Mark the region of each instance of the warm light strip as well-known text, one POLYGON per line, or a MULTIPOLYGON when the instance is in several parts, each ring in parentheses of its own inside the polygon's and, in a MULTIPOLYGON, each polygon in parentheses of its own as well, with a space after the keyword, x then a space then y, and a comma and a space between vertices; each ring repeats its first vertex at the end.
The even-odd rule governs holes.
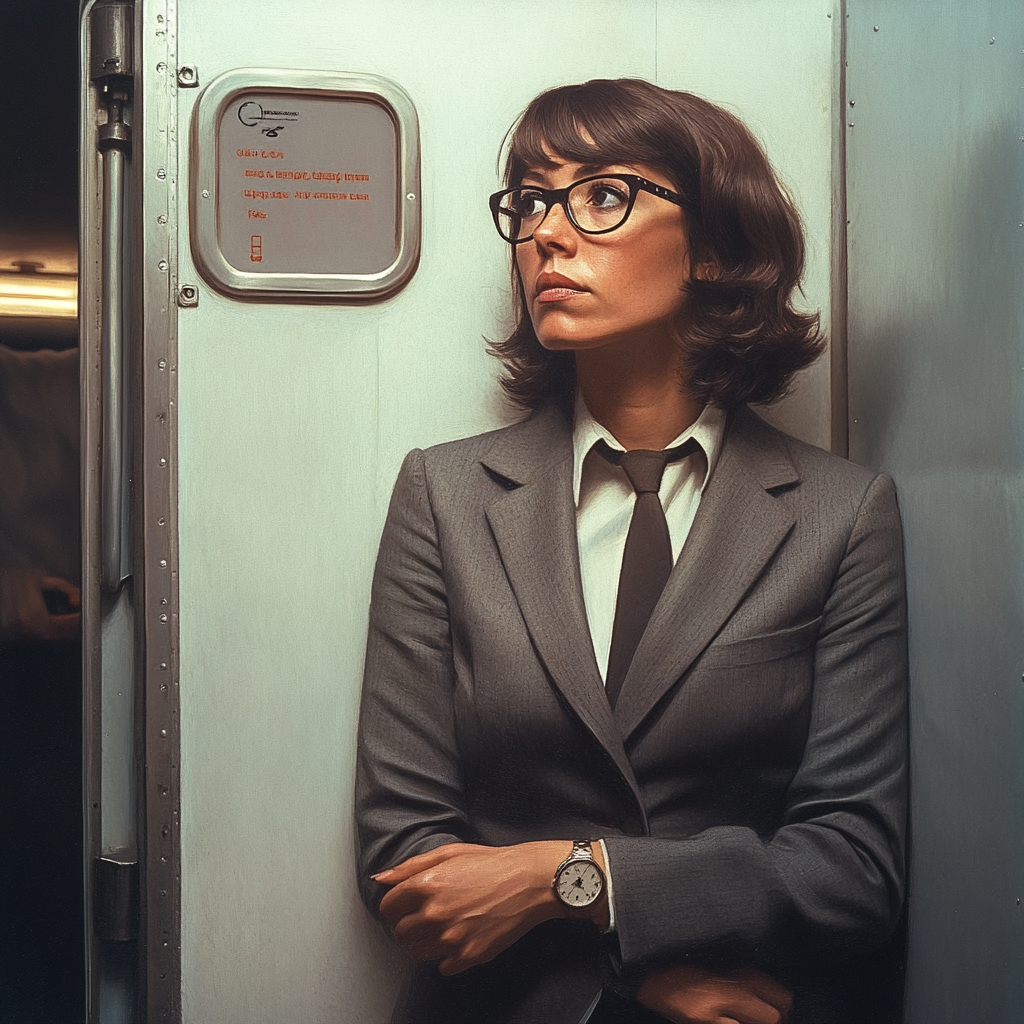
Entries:
POLYGON ((37 317, 71 319, 77 317, 77 301, 78 283, 76 277, 61 275, 33 274, 0 272, 0 317, 37 317))

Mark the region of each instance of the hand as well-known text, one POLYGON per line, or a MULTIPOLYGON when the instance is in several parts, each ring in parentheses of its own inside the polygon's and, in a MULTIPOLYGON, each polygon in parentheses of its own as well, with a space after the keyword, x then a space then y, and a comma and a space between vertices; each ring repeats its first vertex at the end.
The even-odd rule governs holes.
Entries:
POLYGON ((378 882, 392 887, 380 904, 381 917, 392 927, 394 937, 416 960, 440 960, 440 974, 453 975, 495 957, 538 923, 564 915, 564 908, 554 895, 551 885, 555 870, 571 849, 571 842, 551 841, 494 848, 456 842, 413 857, 372 877, 378 882))
POLYGON ((753 969, 736 970, 724 975, 716 975, 700 968, 681 966, 651 972, 643 980, 637 994, 639 1003, 678 1024, 781 1024, 792 1005, 792 994, 767 974, 753 969))
POLYGON ((77 638, 80 624, 80 589, 62 578, 44 575, 40 570, 9 570, 0 574, 0 640, 45 641, 71 640, 77 638), (76 611, 66 614, 49 614, 43 592, 48 590, 59 591, 67 595, 69 606, 76 611))

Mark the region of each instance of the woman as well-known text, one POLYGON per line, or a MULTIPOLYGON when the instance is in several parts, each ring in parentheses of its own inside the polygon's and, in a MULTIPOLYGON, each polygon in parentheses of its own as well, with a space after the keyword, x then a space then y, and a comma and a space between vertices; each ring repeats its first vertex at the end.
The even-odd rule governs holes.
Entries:
POLYGON ((512 134, 504 190, 491 198, 496 227, 512 245, 518 328, 497 350, 506 367, 505 390, 532 415, 515 426, 408 456, 396 484, 375 574, 360 727, 357 810, 364 897, 420 965, 395 1015, 400 1021, 619 1021, 863 1021, 848 995, 851 964, 887 941, 902 905, 905 817, 905 610, 899 517, 891 481, 783 435, 752 414, 745 403, 773 401, 822 348, 816 321, 790 305, 804 262, 799 220, 756 141, 734 116, 696 97, 625 79, 554 89, 534 99, 512 134))

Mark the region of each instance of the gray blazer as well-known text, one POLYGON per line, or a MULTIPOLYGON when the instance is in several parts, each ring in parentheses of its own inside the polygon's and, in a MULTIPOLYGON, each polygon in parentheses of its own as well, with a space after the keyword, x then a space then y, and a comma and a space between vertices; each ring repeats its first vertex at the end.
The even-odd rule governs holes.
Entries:
POLYGON ((885 943, 899 916, 903 895, 906 812, 906 623, 901 528, 892 481, 782 434, 744 407, 730 414, 721 454, 686 544, 638 648, 613 712, 606 699, 590 640, 580 578, 573 509, 571 424, 560 411, 547 407, 516 426, 409 454, 399 474, 382 538, 373 587, 360 727, 356 792, 360 876, 366 903, 375 911, 384 890, 368 880, 371 873, 453 840, 498 845, 541 839, 605 838, 613 877, 617 931, 609 937, 580 922, 548 921, 487 964, 443 980, 432 965, 419 966, 395 1021, 563 1024, 583 1020, 604 985, 626 993, 646 968, 671 962, 759 964, 795 988, 794 1022, 843 1020, 850 964, 885 943))

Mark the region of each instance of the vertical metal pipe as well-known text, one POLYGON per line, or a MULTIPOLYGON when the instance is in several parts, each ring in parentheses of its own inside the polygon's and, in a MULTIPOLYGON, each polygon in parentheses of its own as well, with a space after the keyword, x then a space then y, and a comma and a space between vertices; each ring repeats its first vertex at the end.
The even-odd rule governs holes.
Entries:
POLYGON ((102 544, 101 584, 107 591, 116 591, 128 574, 126 537, 127 503, 125 444, 127 420, 126 415, 125 328, 123 302, 124 277, 123 244, 123 213, 125 170, 125 154, 118 148, 111 147, 103 153, 104 196, 103 219, 101 356, 102 360, 103 414, 101 529, 102 544))
POLYGON ((98 126, 97 143, 103 154, 102 301, 101 354, 102 359, 103 421, 101 487, 101 533, 100 584, 105 591, 116 592, 129 574, 127 557, 128 491, 126 471, 127 429, 126 351, 124 241, 125 162, 131 148, 131 131, 123 116, 131 101, 134 64, 133 0, 99 0, 89 11, 90 52, 89 73, 107 110, 107 122, 98 126))

